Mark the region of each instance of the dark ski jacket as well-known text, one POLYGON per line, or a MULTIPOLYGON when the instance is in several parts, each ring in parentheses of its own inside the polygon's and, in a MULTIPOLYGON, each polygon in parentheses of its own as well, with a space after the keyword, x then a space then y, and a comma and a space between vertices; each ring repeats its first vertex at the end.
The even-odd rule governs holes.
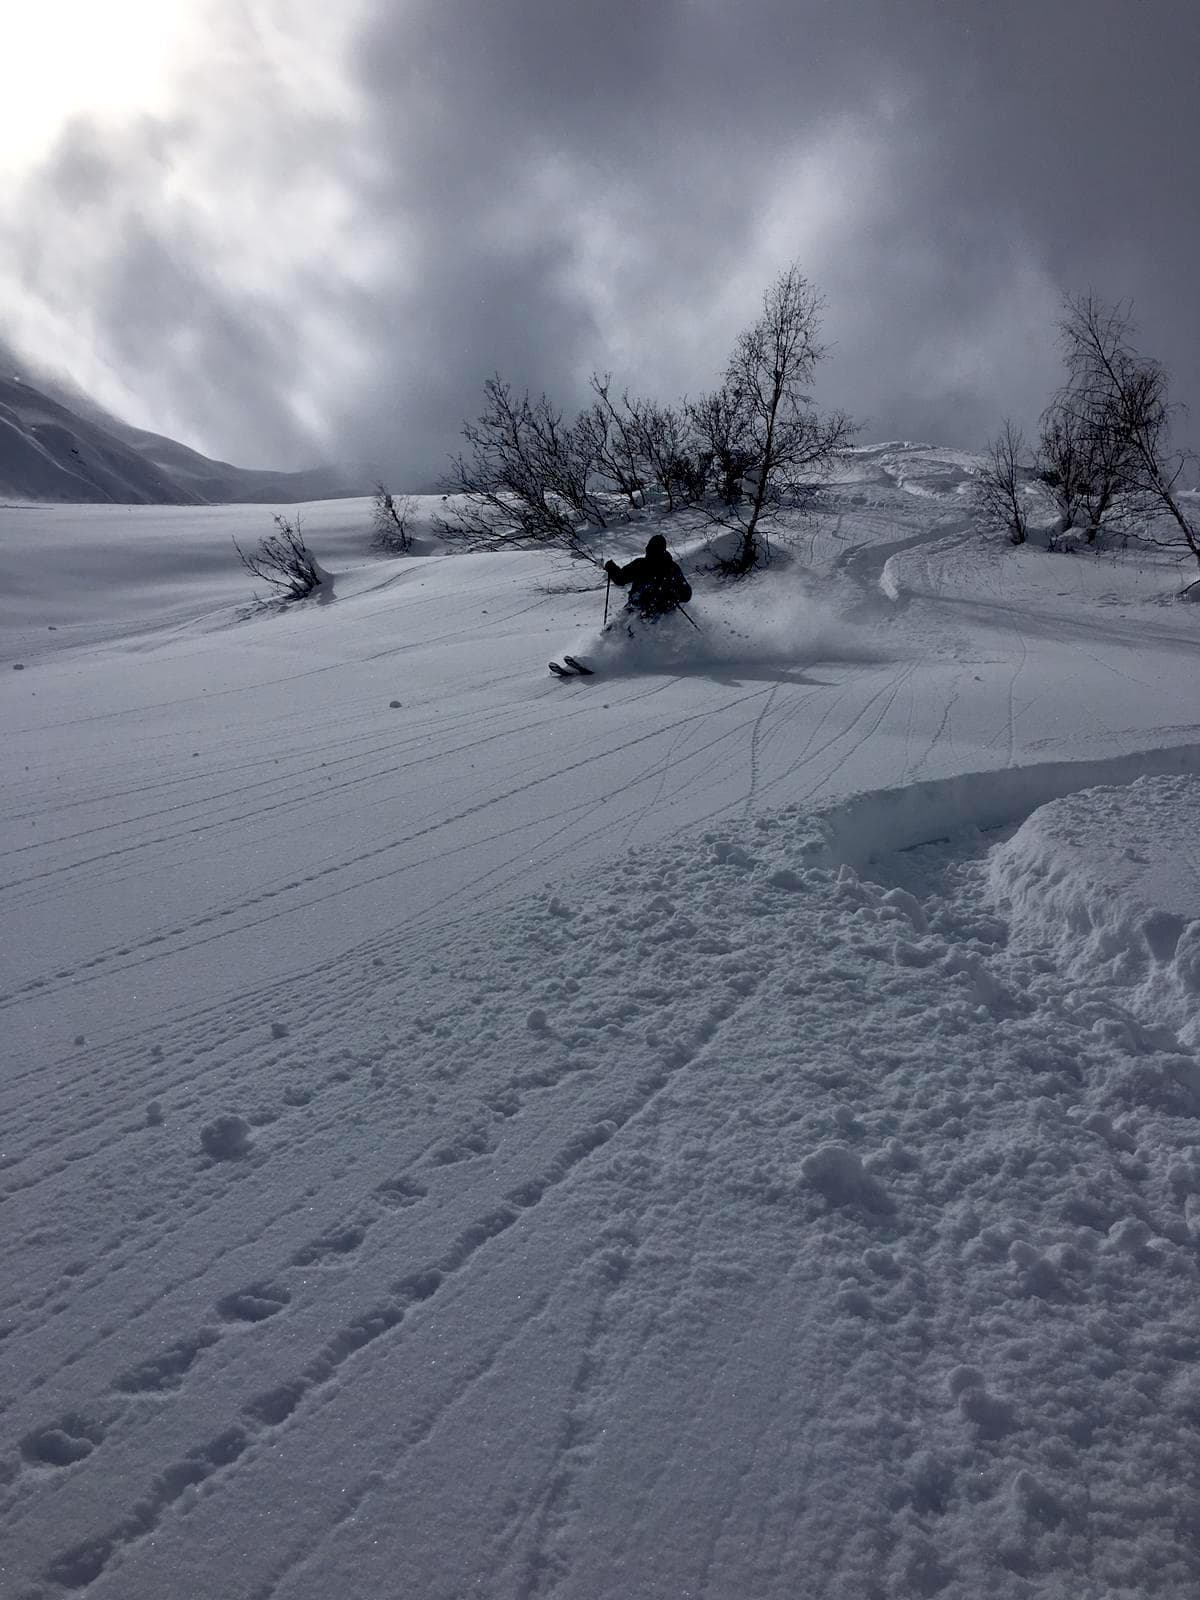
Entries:
POLYGON ((645 553, 622 567, 610 559, 605 565, 605 570, 614 583, 622 587, 629 585, 628 607, 648 619, 660 617, 691 598, 692 591, 680 568, 667 551, 665 539, 662 535, 654 535, 647 544, 645 553))

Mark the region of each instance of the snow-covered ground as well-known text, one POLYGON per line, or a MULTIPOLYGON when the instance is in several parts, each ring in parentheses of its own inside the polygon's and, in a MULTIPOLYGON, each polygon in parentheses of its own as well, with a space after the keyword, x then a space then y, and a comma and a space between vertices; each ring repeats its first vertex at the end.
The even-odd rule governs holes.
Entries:
POLYGON ((0 1098, 0 1594, 136 1600, 642 1596, 1182 1600, 1200 1590, 1200 611, 1170 601, 1178 573, 1140 558, 1019 551, 970 531, 970 457, 920 446, 864 449, 798 540, 795 564, 734 590, 692 573, 698 634, 679 618, 649 642, 598 632, 604 597, 586 569, 531 554, 372 559, 363 501, 301 507, 304 529, 335 583, 331 601, 245 617, 249 583, 231 548, 271 530, 263 509, 0 508, 4 1068, 0 1098), (565 649, 593 660, 595 677, 557 683, 544 663, 565 649))

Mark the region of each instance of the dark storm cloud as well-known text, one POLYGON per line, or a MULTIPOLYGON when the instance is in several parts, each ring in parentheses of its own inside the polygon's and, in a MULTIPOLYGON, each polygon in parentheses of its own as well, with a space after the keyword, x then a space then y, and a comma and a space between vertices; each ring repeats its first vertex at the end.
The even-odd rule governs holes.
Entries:
POLYGON ((978 445, 1007 411, 1031 421, 1056 378, 1052 323, 1063 291, 1087 288, 1134 301, 1145 346, 1167 361, 1181 398, 1200 399, 1200 317, 1190 275, 1200 231, 1193 191, 1200 119, 1191 81, 1200 41, 1200 10, 1189 0, 957 0, 622 0, 566 5, 560 0, 367 0, 348 42, 344 106, 285 94, 260 33, 238 66, 196 78, 175 122, 69 140, 37 182, 19 223, 41 252, 82 243, 80 268, 45 280, 81 303, 105 360, 213 448, 238 459, 293 461, 324 446, 414 484, 435 476, 491 370, 572 403, 594 367, 661 395, 712 383, 733 333, 753 315, 764 283, 794 257, 824 293, 830 350, 817 393, 865 418, 869 433, 978 445), (275 273, 254 266, 279 227, 290 230, 275 273), (191 174, 193 199, 162 195, 181 166, 191 174))

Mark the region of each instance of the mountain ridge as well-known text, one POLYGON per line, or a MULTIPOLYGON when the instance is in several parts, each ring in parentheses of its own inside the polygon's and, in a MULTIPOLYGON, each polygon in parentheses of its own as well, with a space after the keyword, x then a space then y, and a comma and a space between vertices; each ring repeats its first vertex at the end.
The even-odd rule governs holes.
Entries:
POLYGON ((72 387, 33 373, 0 341, 0 496, 31 502, 153 504, 296 503, 309 500, 342 498, 366 492, 363 486, 352 484, 334 467, 316 467, 297 471, 245 468, 207 456, 168 437, 124 423, 72 387))

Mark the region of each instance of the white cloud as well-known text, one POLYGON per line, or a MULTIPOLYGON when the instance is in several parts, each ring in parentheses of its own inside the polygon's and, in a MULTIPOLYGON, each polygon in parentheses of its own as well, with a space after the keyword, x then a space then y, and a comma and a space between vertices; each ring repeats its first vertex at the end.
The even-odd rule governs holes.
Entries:
POLYGON ((1178 369, 1180 398, 1197 396, 1189 221, 1155 173, 1197 142, 1195 103, 1172 82, 1200 12, 1162 0, 1176 27, 1170 39, 1121 23, 1127 117, 1097 116, 1093 96, 1118 44, 1068 24, 1083 0, 1064 0, 1013 39, 1002 0, 969 30, 946 30, 942 0, 832 7, 813 0, 609 0, 603 9, 532 0, 204 0, 113 0, 106 7, 49 1, 27 24, 29 85, 48 83, 67 16, 86 19, 64 46, 61 79, 33 110, 4 112, 26 130, 0 233, 13 272, 0 281, 0 329, 137 420, 236 459, 297 465, 329 442, 398 478, 429 483, 493 369, 571 405, 593 367, 660 397, 709 385, 773 275, 794 258, 825 299, 830 358, 819 375, 819 397, 867 419, 869 430, 981 443, 1004 413, 1037 410, 1054 375, 1053 322, 1062 288, 1133 297, 1153 348, 1178 369), (1053 63, 1063 38, 1071 38, 1073 71, 1065 81, 1053 63))
POLYGON ((11 8, 4 21, 5 74, 4 91, 0 98, 0 172, 14 177, 47 155, 66 123, 83 114, 107 123, 142 113, 165 113, 172 101, 174 71, 195 41, 195 24, 202 7, 157 0, 40 0, 11 8))

